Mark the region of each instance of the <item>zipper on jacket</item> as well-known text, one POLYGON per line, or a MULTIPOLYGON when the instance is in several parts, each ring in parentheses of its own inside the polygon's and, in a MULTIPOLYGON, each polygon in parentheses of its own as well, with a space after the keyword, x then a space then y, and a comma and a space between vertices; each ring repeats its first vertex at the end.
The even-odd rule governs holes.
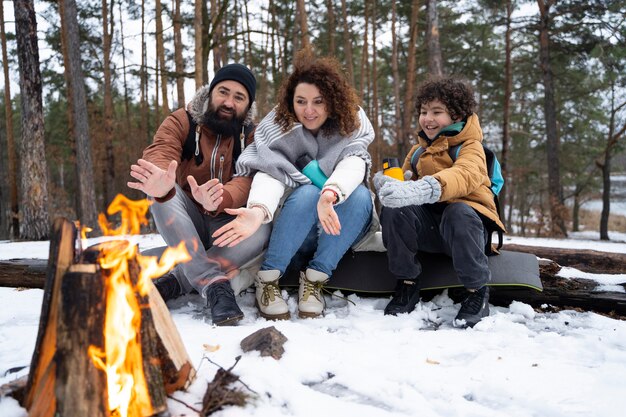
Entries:
POLYGON ((223 178, 222 180, 223 172, 223 167, 225 158, 224 155, 221 155, 220 158, 219 171, 218 178, 221 184, 222 182, 223 184, 223 178))
POLYGON ((221 139, 221 134, 218 134, 215 146, 212 152, 210 162, 211 160, 211 179, 216 178, 215 165, 216 167, 216 161, 219 145, 220 147, 221 139))

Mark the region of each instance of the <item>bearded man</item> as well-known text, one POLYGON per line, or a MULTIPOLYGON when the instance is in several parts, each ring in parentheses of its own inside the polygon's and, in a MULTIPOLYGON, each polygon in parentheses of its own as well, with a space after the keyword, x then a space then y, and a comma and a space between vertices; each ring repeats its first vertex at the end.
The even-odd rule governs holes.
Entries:
MULTIPOLYGON (((251 121, 251 108, 255 98, 256 79, 248 68, 240 64, 229 64, 218 70, 210 84, 198 90, 187 109, 178 109, 165 119, 154 136, 153 143, 144 150, 142 158, 132 165, 130 175, 137 181, 127 182, 130 188, 141 190, 154 200, 151 210, 157 228, 168 246, 175 246, 184 241, 192 259, 176 266, 171 272, 156 280, 155 284, 164 300, 168 301, 194 289, 207 300, 214 325, 231 325, 242 319, 244 315, 236 302, 230 279, 238 273, 240 267, 261 253, 269 240, 270 226, 266 224, 250 238, 233 247, 213 245, 218 236, 214 232, 237 217, 224 212, 229 208, 239 208, 246 204, 253 177, 235 176, 236 158, 253 139, 251 121)), ((236 240, 238 236, 224 235, 225 239, 236 240)))

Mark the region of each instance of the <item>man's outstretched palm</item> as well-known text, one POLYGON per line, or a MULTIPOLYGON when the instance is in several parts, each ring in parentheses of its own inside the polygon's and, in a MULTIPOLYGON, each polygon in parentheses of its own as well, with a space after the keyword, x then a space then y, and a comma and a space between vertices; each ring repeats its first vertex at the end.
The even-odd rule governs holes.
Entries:
POLYGON ((127 182, 128 187, 142 191, 149 196, 157 198, 164 196, 175 186, 177 162, 173 160, 170 163, 166 171, 143 159, 139 159, 136 164, 131 165, 130 175, 139 182, 127 182))

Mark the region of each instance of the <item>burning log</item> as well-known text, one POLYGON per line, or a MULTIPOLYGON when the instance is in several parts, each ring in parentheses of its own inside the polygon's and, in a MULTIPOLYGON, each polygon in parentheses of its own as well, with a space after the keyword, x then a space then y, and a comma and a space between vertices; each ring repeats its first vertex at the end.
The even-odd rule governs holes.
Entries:
POLYGON ((54 224, 51 241, 49 261, 38 337, 32 360, 23 406, 28 409, 30 417, 67 416, 147 416, 168 415, 166 396, 176 390, 186 388, 196 375, 193 367, 165 304, 149 279, 141 278, 140 258, 127 241, 106 242, 89 248, 77 259, 75 245, 77 232, 73 224, 66 220, 57 220, 54 224), (130 251, 126 271, 121 272, 104 264, 114 262, 106 258, 108 251, 130 251), (111 330, 121 330, 126 324, 133 327, 112 336, 111 330), (126 286, 116 284, 124 281, 126 286))

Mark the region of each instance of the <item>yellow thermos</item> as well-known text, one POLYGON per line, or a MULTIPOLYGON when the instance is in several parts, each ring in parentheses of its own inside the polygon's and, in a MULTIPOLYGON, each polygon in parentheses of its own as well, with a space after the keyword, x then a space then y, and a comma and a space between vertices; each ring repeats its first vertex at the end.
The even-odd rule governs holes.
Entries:
POLYGON ((400 165, 398 158, 383 158, 383 173, 388 176, 396 179, 400 181, 404 180, 403 172, 400 165))

